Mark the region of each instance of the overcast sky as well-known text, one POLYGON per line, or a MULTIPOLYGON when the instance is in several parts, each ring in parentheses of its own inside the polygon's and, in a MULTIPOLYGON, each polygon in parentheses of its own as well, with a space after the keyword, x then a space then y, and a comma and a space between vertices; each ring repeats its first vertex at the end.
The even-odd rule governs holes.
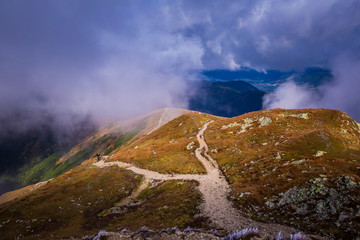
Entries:
POLYGON ((198 0, 185 1, 167 0, 148 1, 132 0, 60 0, 0 0, 0 120, 18 108, 35 114, 30 121, 35 121, 44 112, 49 112, 64 120, 71 114, 91 114, 95 119, 102 120, 132 117, 165 106, 187 107, 186 85, 189 80, 196 80, 195 71, 215 69, 226 69, 235 70, 245 66, 257 69, 301 70, 310 66, 327 66, 334 72, 335 82, 330 86, 322 86, 322 96, 312 97, 313 93, 290 82, 281 87, 272 97, 265 99, 265 107, 321 107, 338 108, 360 118, 357 108, 360 103, 358 95, 360 70, 360 0, 238 0, 234 1, 198 0), (303 98, 294 100, 291 95, 283 93, 300 93, 303 98), (284 106, 291 101, 290 106, 284 106))

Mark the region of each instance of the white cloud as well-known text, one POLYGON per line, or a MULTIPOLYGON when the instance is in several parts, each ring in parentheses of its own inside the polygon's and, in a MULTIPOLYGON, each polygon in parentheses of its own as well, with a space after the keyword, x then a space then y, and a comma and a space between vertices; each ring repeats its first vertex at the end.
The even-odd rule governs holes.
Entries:
POLYGON ((292 81, 288 81, 280 86, 272 93, 264 96, 264 108, 266 109, 283 108, 287 109, 304 108, 308 108, 315 107, 314 102, 314 95, 312 91, 304 87, 296 85, 296 83, 292 81))
POLYGON ((325 83, 316 90, 303 86, 296 85, 293 81, 290 80, 276 89, 273 94, 265 95, 263 104, 265 109, 280 108, 324 108, 337 109, 346 112, 358 121, 360 120, 360 110, 359 112, 360 100, 359 90, 360 88, 360 60, 348 54, 342 54, 334 59, 331 66, 332 66, 334 78, 332 82, 325 83))

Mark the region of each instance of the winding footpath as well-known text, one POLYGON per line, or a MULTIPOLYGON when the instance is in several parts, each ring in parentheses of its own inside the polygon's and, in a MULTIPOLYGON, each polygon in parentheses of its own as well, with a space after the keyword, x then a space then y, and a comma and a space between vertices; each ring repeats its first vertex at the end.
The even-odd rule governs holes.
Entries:
POLYGON ((177 174, 175 175, 163 174, 153 171, 136 167, 130 164, 118 161, 112 162, 99 161, 99 162, 93 164, 100 168, 116 165, 123 168, 130 170, 137 174, 143 175, 145 179, 138 189, 132 193, 129 197, 125 199, 116 206, 118 207, 128 205, 139 195, 142 190, 146 188, 151 181, 158 180, 164 181, 171 180, 195 180, 199 182, 199 189, 203 196, 204 202, 200 207, 203 215, 207 216, 215 227, 224 229, 230 232, 247 228, 258 228, 261 234, 270 234, 274 236, 280 231, 285 234, 300 232, 294 229, 275 224, 267 224, 254 221, 240 215, 239 212, 228 199, 231 189, 224 176, 219 169, 217 162, 208 155, 208 146, 205 141, 204 137, 204 133, 208 126, 212 122, 206 122, 196 136, 200 146, 195 151, 195 155, 207 171, 207 175, 191 174, 177 174))

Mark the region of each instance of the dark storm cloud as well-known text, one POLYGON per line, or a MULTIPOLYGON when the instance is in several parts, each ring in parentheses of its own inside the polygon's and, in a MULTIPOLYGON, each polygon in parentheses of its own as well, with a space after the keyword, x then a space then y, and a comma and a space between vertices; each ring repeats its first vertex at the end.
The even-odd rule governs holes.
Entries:
MULTIPOLYGON (((203 59, 205 64, 218 68, 221 63, 223 67, 234 68, 243 66, 285 69, 301 68, 316 64, 328 64, 330 59, 346 50, 355 51, 359 54, 360 18, 359 12, 360 8, 360 1, 321 0, 317 1, 297 0, 293 1, 279 0, 263 0, 259 1, 227 1, 225 7, 223 2, 215 1, 211 4, 204 3, 202 10, 209 14, 202 18, 209 20, 195 26, 191 32, 195 35, 199 32, 207 51, 203 59)), ((194 9, 193 5, 188 7, 194 9)))
MULTIPOLYGON (((0 0, 0 120, 15 111, 26 111, 35 114, 25 121, 35 122, 41 118, 42 113, 55 114, 60 122, 66 122, 71 114, 90 115, 99 120, 130 117, 164 106, 175 106, 186 107, 186 83, 195 77, 190 74, 195 70, 220 68, 237 69, 243 66, 252 67, 260 70, 268 68, 287 69, 302 68, 318 64, 338 67, 339 82, 349 83, 341 79, 355 76, 348 76, 341 73, 359 59, 360 49, 360 29, 359 2, 350 0, 298 0, 290 1, 286 0, 210 1, 168 1, 164 0, 150 1, 115 1, 73 0, 54 1, 34 0, 14 1, 0 0), (345 52, 350 52, 346 66, 335 64, 337 57, 345 52)), ((268 102, 268 106, 275 106, 273 101, 268 102)))

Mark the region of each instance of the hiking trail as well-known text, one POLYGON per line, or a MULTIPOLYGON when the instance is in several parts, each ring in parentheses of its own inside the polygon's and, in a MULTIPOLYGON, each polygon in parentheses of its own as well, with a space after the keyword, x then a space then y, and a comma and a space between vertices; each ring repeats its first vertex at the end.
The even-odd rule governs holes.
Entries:
POLYGON ((200 207, 202 214, 208 217, 214 226, 220 228, 224 229, 230 232, 247 228, 258 228, 260 233, 265 233, 275 235, 280 231, 285 234, 289 234, 299 232, 297 230, 277 224, 267 224, 258 222, 242 216, 232 203, 228 198, 231 190, 230 186, 221 172, 217 163, 208 153, 208 146, 205 141, 204 137, 204 133, 208 126, 211 122, 205 123, 196 136, 200 146, 194 151, 197 158, 202 164, 206 170, 207 174, 202 175, 198 174, 176 174, 172 175, 168 174, 163 174, 153 171, 136 167, 130 164, 118 161, 110 162, 100 161, 93 164, 100 168, 115 165, 132 171, 137 174, 143 175, 145 179, 139 188, 129 196, 119 203, 116 207, 122 206, 130 204, 151 181, 158 180, 164 181, 171 180, 194 180, 199 182, 198 190, 202 193, 204 201, 200 207))

